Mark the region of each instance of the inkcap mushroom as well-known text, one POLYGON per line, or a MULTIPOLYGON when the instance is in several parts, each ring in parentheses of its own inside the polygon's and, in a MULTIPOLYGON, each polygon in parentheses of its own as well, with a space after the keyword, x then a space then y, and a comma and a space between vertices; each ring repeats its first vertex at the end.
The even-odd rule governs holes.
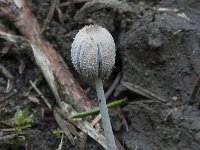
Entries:
POLYGON ((95 81, 96 90, 101 114, 104 132, 105 138, 106 136, 107 148, 109 150, 117 150, 112 129, 109 116, 107 107, 106 106, 106 101, 104 93, 102 80, 103 80, 107 79, 110 74, 115 63, 115 55, 116 57, 115 48, 115 44, 112 35, 104 28, 100 26, 96 25, 90 25, 82 28, 76 35, 72 44, 71 50, 71 54, 72 62, 74 66, 78 73, 87 78, 95 81))

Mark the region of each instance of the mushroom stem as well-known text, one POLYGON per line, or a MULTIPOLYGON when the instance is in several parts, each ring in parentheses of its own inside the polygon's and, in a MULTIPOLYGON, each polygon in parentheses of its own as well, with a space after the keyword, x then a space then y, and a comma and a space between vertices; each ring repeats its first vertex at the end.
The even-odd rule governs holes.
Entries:
POLYGON ((108 109, 106 105, 106 101, 104 92, 103 87, 102 79, 97 78, 95 81, 96 89, 99 105, 101 115, 102 119, 103 128, 104 130, 104 134, 106 138, 107 146, 107 150, 115 150, 117 149, 116 146, 114 138, 114 135, 112 129, 110 120, 108 112, 108 109))

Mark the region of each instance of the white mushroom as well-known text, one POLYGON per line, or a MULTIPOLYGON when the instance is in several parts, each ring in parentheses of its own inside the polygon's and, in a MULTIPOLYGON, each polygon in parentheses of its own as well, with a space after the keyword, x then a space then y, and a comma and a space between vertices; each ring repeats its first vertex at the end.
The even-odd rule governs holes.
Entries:
POLYGON ((115 63, 115 44, 112 36, 106 29, 101 27, 97 25, 88 25, 90 26, 86 26, 79 31, 76 35, 72 44, 71 50, 71 54, 72 62, 75 68, 78 72, 80 74, 89 79, 94 80, 95 80, 96 89, 102 120, 104 130, 104 134, 106 138, 107 144, 107 149, 110 150, 117 150, 112 129, 109 117, 108 110, 106 105, 106 101, 103 88, 102 80, 107 79, 110 74, 115 63))

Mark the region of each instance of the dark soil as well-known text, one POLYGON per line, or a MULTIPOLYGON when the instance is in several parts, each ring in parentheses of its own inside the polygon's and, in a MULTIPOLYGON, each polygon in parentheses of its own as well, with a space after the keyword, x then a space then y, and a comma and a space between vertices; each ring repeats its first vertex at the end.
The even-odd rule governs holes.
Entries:
MULTIPOLYGON (((114 92, 109 99, 116 98, 128 97, 128 102, 121 107, 123 111, 129 127, 129 131, 125 130, 119 120, 115 109, 111 110, 112 122, 115 134, 126 150, 200 150, 200 117, 199 102, 200 94, 192 95, 193 88, 198 80, 200 72, 200 4, 199 0, 169 0, 157 1, 123 0, 118 2, 111 0, 107 3, 97 3, 84 10, 79 12, 84 4, 72 4, 66 7, 61 8, 63 15, 63 22, 59 21, 57 12, 56 12, 47 27, 44 34, 58 52, 65 60, 76 78, 81 84, 84 89, 88 91, 88 87, 91 87, 87 95, 91 100, 96 98, 93 83, 83 80, 74 70, 71 63, 70 52, 71 44, 75 35, 84 25, 93 24, 98 24, 108 29, 115 39, 117 52, 116 64, 116 68, 105 86, 106 89, 110 86, 118 73, 122 70, 122 79, 114 92), (156 95, 154 99, 150 99, 132 89, 137 86, 156 95), (165 100, 160 102, 156 97, 165 100)), ((19 108, 29 107, 31 112, 35 114, 34 122, 27 137, 29 148, 35 150, 55 150, 59 145, 60 139, 55 137, 50 131, 58 127, 51 112, 45 111, 46 106, 42 103, 31 102, 24 94, 30 86, 29 80, 40 79, 39 87, 43 93, 53 104, 55 101, 51 92, 40 71, 27 54, 16 54, 10 53, 4 54, 0 54, 0 63, 4 65, 13 75, 15 79, 11 84, 11 90, 6 91, 7 81, 6 77, 0 76, 0 97, 6 96, 14 89, 18 89, 18 93, 8 101, 5 107, 0 107, 0 121, 8 122, 12 122, 15 112, 19 108), (26 67, 23 74, 19 73, 20 60, 24 60, 26 67), (42 116, 42 112, 45 112, 45 117, 42 116)), ((38 0, 33 0, 28 3, 42 25, 49 11, 50 4, 49 0, 42 1, 38 0)), ((90 150, 103 148, 89 137, 87 141, 86 149, 90 150)), ((78 149, 76 145, 72 145, 65 136, 63 149, 78 149)), ((0 147, 0 149, 14 149, 17 147, 3 143, 0 147)), ((1 39, 0 51, 7 43, 1 39)), ((19 144, 19 149, 25 149, 25 144, 19 144)), ((39 97, 32 89, 30 94, 39 97)), ((18 31, 11 27, 17 34, 18 31)))

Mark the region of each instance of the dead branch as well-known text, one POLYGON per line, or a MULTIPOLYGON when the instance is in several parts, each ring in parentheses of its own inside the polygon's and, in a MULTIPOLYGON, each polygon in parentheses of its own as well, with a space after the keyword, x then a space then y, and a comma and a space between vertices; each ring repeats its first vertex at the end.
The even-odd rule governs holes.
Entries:
POLYGON ((73 76, 70 72, 67 65, 65 63, 61 56, 55 51, 50 43, 42 37, 41 32, 41 28, 36 18, 30 10, 25 0, 17 0, 19 1, 14 1, 10 3, 6 3, 6 0, 4 4, 8 7, 2 6, 0 7, 0 11, 12 21, 13 23, 28 40, 36 46, 35 49, 38 50, 41 55, 45 56, 48 62, 54 77, 54 81, 50 81, 49 77, 47 74, 46 70, 43 69, 45 68, 41 68, 41 64, 36 60, 36 62, 42 71, 57 100, 58 101, 65 100, 69 101, 73 98, 73 105, 77 111, 82 111, 86 109, 84 108, 90 107, 90 104, 88 100, 84 94, 82 89, 79 85, 75 80, 73 76), (58 86, 56 87, 51 86, 54 84, 58 86))

